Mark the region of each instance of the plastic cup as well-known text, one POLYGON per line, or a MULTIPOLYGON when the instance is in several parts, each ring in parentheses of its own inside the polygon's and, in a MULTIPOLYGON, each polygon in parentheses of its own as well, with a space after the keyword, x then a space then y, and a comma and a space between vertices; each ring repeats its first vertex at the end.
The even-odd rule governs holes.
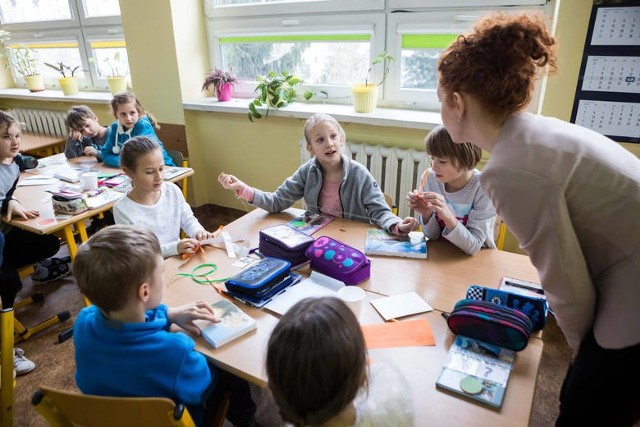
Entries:
POLYGON ((52 200, 51 195, 46 195, 42 200, 39 207, 39 212, 38 223, 42 225, 53 223, 56 219, 52 200))
POLYGON ((82 191, 94 191, 98 189, 98 172, 85 172, 80 175, 80 182, 82 191))
POLYGON ((357 286, 346 286, 337 291, 337 296, 346 303, 355 315, 358 320, 362 309, 362 304, 366 297, 365 291, 361 288, 357 286))

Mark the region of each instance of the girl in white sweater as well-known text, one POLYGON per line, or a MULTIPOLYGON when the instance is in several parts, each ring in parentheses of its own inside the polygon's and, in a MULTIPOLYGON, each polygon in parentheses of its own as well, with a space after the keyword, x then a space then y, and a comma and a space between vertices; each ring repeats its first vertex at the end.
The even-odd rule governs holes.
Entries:
POLYGON ((176 184, 164 181, 163 173, 165 165, 161 148, 154 140, 141 136, 129 139, 124 145, 120 154, 121 165, 126 175, 132 180, 133 188, 126 196, 118 201, 113 207, 114 217, 116 224, 129 224, 145 226, 154 232, 161 244, 163 258, 179 254, 192 253, 198 249, 201 241, 214 237, 212 233, 207 232, 195 217, 191 209, 176 184), (181 228, 189 238, 179 239, 181 228))

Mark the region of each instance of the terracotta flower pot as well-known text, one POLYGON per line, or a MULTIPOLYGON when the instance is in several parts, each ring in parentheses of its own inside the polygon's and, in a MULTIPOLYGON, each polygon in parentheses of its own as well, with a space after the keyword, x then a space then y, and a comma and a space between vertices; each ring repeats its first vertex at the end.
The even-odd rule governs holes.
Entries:
POLYGON ((43 77, 40 73, 35 75, 27 76, 23 76, 28 89, 32 92, 37 92, 45 90, 44 85, 43 77))
POLYGON ((229 83, 220 83, 216 88, 216 93, 218 101, 221 102, 229 101, 232 97, 233 91, 233 84, 229 83))

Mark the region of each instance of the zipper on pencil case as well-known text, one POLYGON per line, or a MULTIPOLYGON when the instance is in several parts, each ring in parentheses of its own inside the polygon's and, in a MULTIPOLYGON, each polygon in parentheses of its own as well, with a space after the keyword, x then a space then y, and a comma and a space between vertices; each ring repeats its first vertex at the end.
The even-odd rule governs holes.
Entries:
POLYGON ((522 327, 526 329, 532 330, 532 323, 527 315, 514 309, 510 310, 503 310, 501 309, 495 310, 495 307, 488 307, 476 306, 475 309, 484 313, 488 316, 493 315, 510 321, 516 323, 522 327))
POLYGON ((489 314, 463 310, 463 311, 456 313, 456 316, 464 316, 478 319, 503 326, 506 326, 515 329, 519 332, 525 336, 530 336, 530 329, 526 328, 528 327, 519 322, 514 322, 514 319, 510 318, 506 318, 502 316, 494 316, 489 314))

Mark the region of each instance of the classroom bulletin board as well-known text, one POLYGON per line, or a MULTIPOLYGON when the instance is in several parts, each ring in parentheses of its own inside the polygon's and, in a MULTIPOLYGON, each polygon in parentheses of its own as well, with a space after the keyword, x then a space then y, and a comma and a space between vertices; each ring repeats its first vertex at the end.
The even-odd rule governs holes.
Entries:
POLYGON ((571 117, 571 122, 593 130, 605 135, 618 142, 640 143, 640 1, 632 1, 604 2, 593 5, 571 117))

